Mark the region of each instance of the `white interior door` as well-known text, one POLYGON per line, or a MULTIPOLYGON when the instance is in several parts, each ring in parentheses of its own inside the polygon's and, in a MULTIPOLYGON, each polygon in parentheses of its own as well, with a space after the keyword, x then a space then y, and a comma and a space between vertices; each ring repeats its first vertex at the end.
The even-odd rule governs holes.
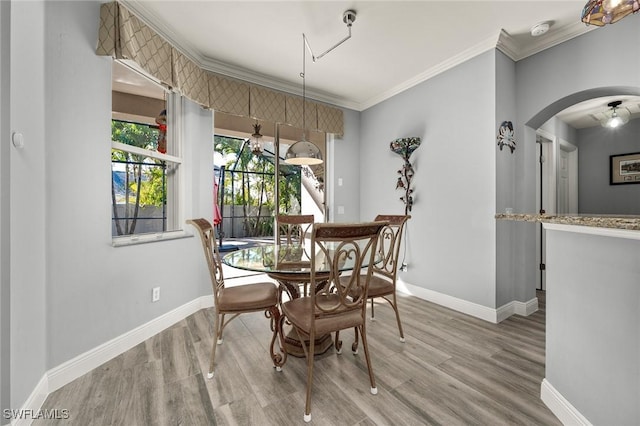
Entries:
POLYGON ((561 140, 559 145, 557 192, 557 214, 578 214, 578 183, 577 179, 578 175, 578 148, 566 141, 561 140))

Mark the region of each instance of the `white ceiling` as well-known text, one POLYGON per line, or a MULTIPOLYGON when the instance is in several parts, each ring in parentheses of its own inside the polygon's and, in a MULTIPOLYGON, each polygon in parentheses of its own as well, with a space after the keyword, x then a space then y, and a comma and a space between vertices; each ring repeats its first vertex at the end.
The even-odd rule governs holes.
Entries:
POLYGON ((351 38, 314 63, 307 53, 306 72, 307 97, 356 110, 363 110, 482 52, 496 47, 516 61, 593 29, 580 22, 580 14, 586 0, 550 1, 503 0, 499 1, 396 1, 303 1, 214 1, 126 0, 122 2, 171 43, 205 69, 294 94, 301 94, 302 86, 303 32, 316 56, 330 48, 347 36, 347 25, 342 21, 345 10, 354 10, 356 15, 351 38), (542 36, 534 37, 530 34, 531 26, 544 21, 550 22, 550 30, 542 36))

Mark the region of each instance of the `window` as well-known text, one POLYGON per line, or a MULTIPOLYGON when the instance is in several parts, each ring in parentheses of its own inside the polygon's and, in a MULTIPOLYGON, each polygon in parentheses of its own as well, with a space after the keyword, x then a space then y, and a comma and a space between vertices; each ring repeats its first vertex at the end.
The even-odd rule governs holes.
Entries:
POLYGON ((178 133, 180 112, 180 96, 165 89, 141 73, 114 60, 111 133, 112 139, 111 162, 112 166, 111 193, 112 236, 116 245, 150 241, 164 238, 172 231, 181 230, 181 225, 178 199, 179 193, 178 182, 181 162, 178 133))

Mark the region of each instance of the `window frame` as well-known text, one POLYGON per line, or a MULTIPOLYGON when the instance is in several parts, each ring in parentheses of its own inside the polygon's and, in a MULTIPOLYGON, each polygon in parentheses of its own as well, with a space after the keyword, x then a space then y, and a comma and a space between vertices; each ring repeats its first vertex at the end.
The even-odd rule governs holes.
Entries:
MULTIPOLYGON (((125 235, 112 235, 112 246, 117 247, 183 238, 189 236, 182 227, 184 207, 184 189, 182 184, 183 166, 184 161, 182 157, 183 153, 182 141, 184 141, 182 125, 182 96, 178 93, 162 87, 166 94, 167 126, 167 152, 172 154, 164 154, 154 150, 141 148, 111 140, 111 148, 122 151, 164 161, 167 165, 168 175, 166 183, 166 205, 167 227, 168 231, 125 235)), ((114 218, 111 214, 111 224, 114 218)), ((148 79, 153 82, 152 78, 148 79)))

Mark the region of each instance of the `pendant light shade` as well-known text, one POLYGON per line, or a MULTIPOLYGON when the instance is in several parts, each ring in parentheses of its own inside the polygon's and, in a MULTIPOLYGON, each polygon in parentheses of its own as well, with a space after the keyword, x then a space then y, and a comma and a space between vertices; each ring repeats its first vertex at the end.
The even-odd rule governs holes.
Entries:
POLYGON ((322 155, 318 147, 311 142, 302 139, 289 147, 285 157, 285 163, 293 165, 317 165, 323 163, 322 155))
POLYGON ((632 13, 636 13, 640 8, 640 0, 589 0, 583 9, 581 19, 583 23, 599 26, 603 26, 607 24, 612 24, 632 13))
POLYGON ((303 35, 303 56, 302 67, 303 71, 300 74, 302 81, 302 86, 303 90, 302 95, 302 117, 303 121, 302 132, 302 139, 290 146, 285 156, 284 162, 291 165, 315 165, 323 163, 322 156, 318 147, 312 143, 306 140, 306 83, 305 79, 306 65, 306 41, 304 33, 303 35))

